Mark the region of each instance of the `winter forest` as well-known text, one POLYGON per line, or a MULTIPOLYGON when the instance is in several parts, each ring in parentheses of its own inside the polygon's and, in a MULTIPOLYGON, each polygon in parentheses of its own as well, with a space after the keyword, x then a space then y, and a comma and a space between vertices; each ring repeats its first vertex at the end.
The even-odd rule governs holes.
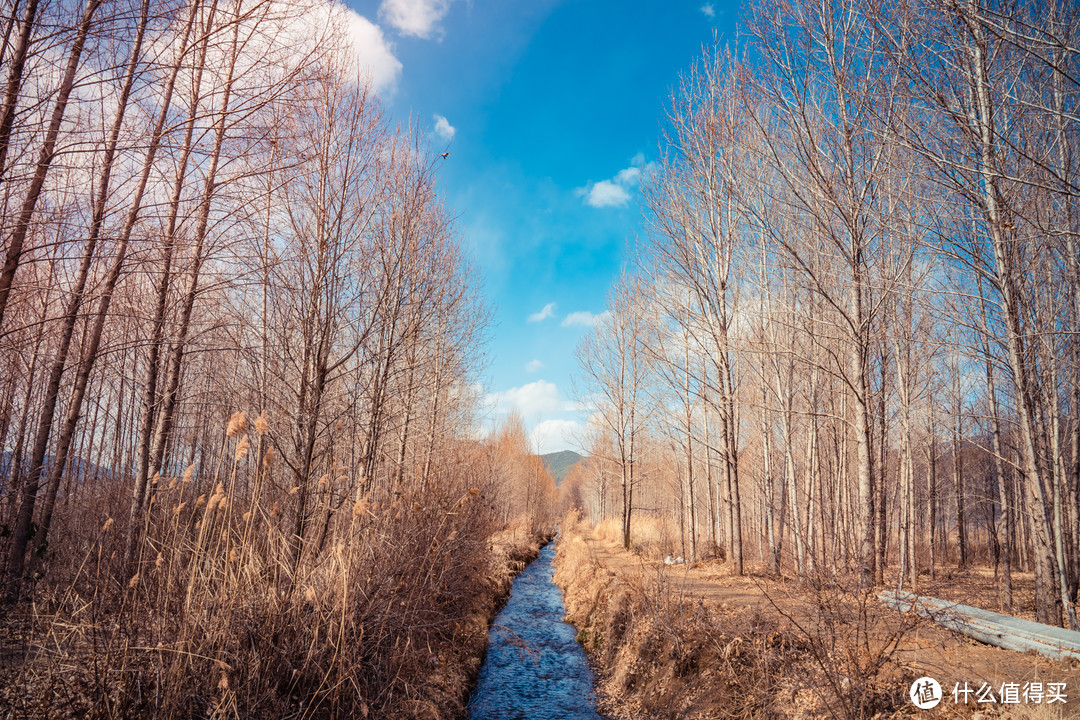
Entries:
POLYGON ((725 548, 739 573, 746 563, 793 564, 798 575, 847 568, 868 585, 917 586, 919 575, 949 565, 992 564, 1003 604, 1010 607, 1012 570, 1033 571, 1038 619, 1077 628, 1075 608, 1080 561, 1078 502, 1080 479, 1080 351, 1074 340, 1080 309, 1077 186, 1078 15, 1072 3, 861 5, 808 2, 767 4, 749 14, 744 47, 709 49, 685 76, 670 105, 663 161, 647 189, 648 235, 634 266, 611 290, 610 314, 578 349, 581 371, 597 411, 592 463, 579 474, 580 501, 598 518, 619 517, 626 545, 631 544, 636 507, 675 517, 690 557, 725 548))
MULTIPOLYGON (((577 345, 577 401, 588 419, 578 445, 585 459, 556 479, 515 413, 485 431, 484 375, 494 324, 473 248, 440 192, 442 152, 411 117, 392 116, 349 46, 344 8, 317 0, 5 0, 0 48, 0 616, 0 715, 7 717, 465 718, 490 626, 519 572, 557 532, 585 526, 615 554, 718 568, 725 578, 762 577, 798 591, 833 583, 866 604, 883 588, 915 592, 987 578, 985 608, 1079 631, 1080 541, 1080 8, 1068 0, 770 1, 741 8, 738 34, 689 51, 657 132, 658 158, 642 170, 640 229, 602 313, 577 345)), ((834 703, 827 687, 811 716, 869 716, 887 705, 834 703)), ((679 717, 782 717, 785 710, 738 713, 679 717)), ((558 573, 577 561, 557 554, 558 573)))

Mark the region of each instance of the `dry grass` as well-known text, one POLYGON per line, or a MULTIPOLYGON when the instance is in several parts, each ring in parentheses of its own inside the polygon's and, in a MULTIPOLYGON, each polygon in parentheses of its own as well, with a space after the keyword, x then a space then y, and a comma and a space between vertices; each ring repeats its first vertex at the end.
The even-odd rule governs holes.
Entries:
POLYGON ((799 582, 774 583, 771 587, 759 582, 762 593, 793 635, 798 638, 814 668, 817 685, 814 690, 826 715, 854 720, 911 709, 904 694, 914 677, 897 663, 897 652, 904 640, 921 621, 915 614, 899 614, 887 611, 876 598, 876 591, 859 588, 857 578, 849 575, 821 573, 799 582))
MULTIPOLYGON (((828 621, 817 615, 812 625, 796 625, 766 604, 744 605, 715 604, 684 593, 683 585, 675 580, 679 572, 660 564, 629 561, 622 564, 601 563, 589 541, 592 531, 572 516, 563 521, 556 561, 556 581, 564 590, 569 620, 579 628, 579 637, 600 670, 599 688, 604 711, 616 718, 709 718, 866 717, 904 711, 902 671, 889 660, 889 645, 844 632, 842 623, 853 620, 847 598, 825 587, 820 591, 822 611, 830 613, 828 621)), ((602 543, 608 539, 601 528, 594 537, 602 543)))
POLYGON ((556 561, 556 582, 564 589, 569 620, 579 628, 579 639, 599 666, 602 709, 615 718, 785 717, 792 691, 779 669, 801 660, 804 652, 768 618, 756 612, 709 613, 703 606, 678 597, 667 582, 662 571, 651 577, 616 576, 596 562, 582 536, 571 521, 564 521, 556 561))
MULTIPOLYGON (((679 535, 678 528, 666 518, 647 516, 634 516, 631 526, 631 549, 639 555, 652 559, 662 559, 670 555, 678 555, 679 535)), ((621 520, 617 518, 610 518, 597 524, 593 531, 596 538, 609 544, 621 546, 623 541, 621 520)))
POLYGON ((487 625, 516 568, 528 557, 530 540, 523 532, 517 543, 489 543, 495 528, 491 507, 466 462, 443 464, 438 481, 422 491, 404 491, 392 499, 350 498, 333 472, 312 483, 313 533, 296 563, 290 539, 296 493, 274 489, 274 482, 238 483, 237 472, 247 451, 245 430, 234 416, 224 451, 225 467, 207 476, 189 469, 182 477, 157 479, 136 565, 129 573, 123 570, 124 500, 116 486, 84 490, 81 505, 69 509, 62 526, 69 529, 42 581, 29 593, 34 602, 11 607, 0 634, 0 705, 10 709, 6 717, 168 718, 225 717, 248 718, 431 718, 460 716, 487 640, 487 625))

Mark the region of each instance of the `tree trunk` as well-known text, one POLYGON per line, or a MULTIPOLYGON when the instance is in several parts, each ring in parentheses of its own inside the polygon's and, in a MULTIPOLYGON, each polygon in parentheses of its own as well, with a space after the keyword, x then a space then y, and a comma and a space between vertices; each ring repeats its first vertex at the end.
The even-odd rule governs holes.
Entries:
MULTIPOLYGON (((0 56, 0 60, 9 63, 9 72, 2 106, 0 106, 0 184, 5 180, 7 154, 16 111, 19 92, 22 86, 25 63, 31 41, 32 32, 35 25, 38 0, 27 0, 15 45, 10 59, 6 57, 6 52, 0 56)), ((16 12, 16 7, 13 3, 11 20, 13 20, 16 12)), ((5 34, 5 46, 8 38, 5 34)))
MULTIPOLYGON (((40 550, 39 557, 44 554, 58 490, 82 408, 89 378, 97 358, 101 337, 111 301, 127 252, 126 236, 120 245, 104 287, 93 327, 76 376, 71 401, 57 441, 54 460, 48 481, 42 509, 39 533, 36 541, 40 550)), ((148 22, 149 0, 143 0, 138 24, 123 84, 117 103, 116 115, 111 130, 101 168, 91 224, 88 232, 87 249, 84 263, 65 323, 73 327, 82 299, 85 282, 104 220, 112 170, 119 136, 138 65, 140 61, 143 37, 148 22)), ((70 327, 64 326, 65 337, 70 335, 70 327)))
MULTIPOLYGON (((866 363, 866 349, 860 337, 851 338, 850 361, 850 376, 855 388, 854 429, 856 437, 856 472, 858 495, 857 535, 859 544, 860 572, 860 585, 865 589, 872 587, 875 577, 875 537, 874 532, 875 504, 870 447, 870 414, 868 404, 870 396, 866 363)), ((862 324, 862 277, 856 272, 851 292, 851 315, 857 325, 862 324)))
POLYGON ((779 574, 779 548, 776 535, 775 520, 776 509, 775 504, 775 492, 771 470, 771 457, 770 436, 767 404, 768 402, 766 386, 762 378, 762 409, 761 407, 763 458, 762 456, 766 510, 766 521, 769 551, 770 572, 774 575, 779 574))
MULTIPOLYGON (((39 199, 54 156, 56 142, 69 98, 74 86, 82 52, 95 14, 102 0, 86 0, 75 38, 69 52, 64 75, 53 108, 50 121, 28 190, 19 212, 0 274, 0 329, 2 329, 8 299, 21 258, 25 241, 39 199)), ((34 479, 26 485, 27 490, 32 486, 35 494, 38 480, 34 479)), ((28 518, 25 522, 24 534, 29 528, 28 518)), ((14 113, 14 104, 9 111, 14 113)), ((9 112, 5 106, 4 113, 9 112)))
POLYGON ((954 378, 954 395, 955 399, 953 433, 953 468, 957 515, 956 519, 958 532, 958 568, 965 569, 968 565, 968 545, 964 481, 961 436, 962 438, 962 410, 959 380, 960 372, 959 358, 957 358, 956 368, 954 378))
POLYGON ((880 360, 880 388, 878 396, 878 409, 879 433, 877 445, 877 523, 877 543, 876 582, 880 585, 884 585, 884 577, 887 555, 888 527, 887 499, 888 457, 887 451, 888 421, 886 407, 886 391, 888 360, 888 354, 884 344, 879 354, 880 360))
POLYGON ((962 12, 966 15, 973 41, 968 49, 971 60, 975 130, 977 134, 980 187, 982 191, 982 205, 993 250, 995 282, 1000 293, 1006 331, 1009 362, 1017 392, 1016 403, 1020 424, 1020 447, 1026 497, 1029 504, 1037 590, 1036 615, 1039 622, 1061 624, 1060 598, 1054 590, 1054 565, 1046 487, 1038 466, 1035 417, 1030 391, 1017 292, 1017 281, 1013 267, 1013 238, 1007 235, 1008 222, 1004 216, 997 173, 996 140, 991 93, 988 79, 985 32, 979 15, 981 11, 973 0, 968 0, 962 12))

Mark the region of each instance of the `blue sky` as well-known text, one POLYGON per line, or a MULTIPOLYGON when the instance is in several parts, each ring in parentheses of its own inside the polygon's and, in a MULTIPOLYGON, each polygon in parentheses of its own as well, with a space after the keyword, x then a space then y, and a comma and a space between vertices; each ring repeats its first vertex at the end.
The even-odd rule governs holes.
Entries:
POLYGON ((513 407, 521 412, 541 452, 577 448, 574 437, 587 419, 576 408, 572 377, 577 367, 573 349, 593 318, 603 311, 609 285, 627 259, 641 228, 639 181, 643 170, 656 158, 663 117, 671 90, 717 31, 721 38, 731 38, 737 10, 732 3, 674 0, 349 0, 353 33, 386 105, 400 123, 411 120, 426 130, 435 150, 451 152, 440 172, 440 190, 482 274, 485 293, 495 312, 484 379, 490 408, 489 427, 513 407))

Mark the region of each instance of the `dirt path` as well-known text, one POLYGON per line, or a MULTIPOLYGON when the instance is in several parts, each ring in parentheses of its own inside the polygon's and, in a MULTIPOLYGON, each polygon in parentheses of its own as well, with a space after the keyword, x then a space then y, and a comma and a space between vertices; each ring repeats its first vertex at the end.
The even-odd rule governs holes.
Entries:
MULTIPOLYGON (((866 607, 871 648, 885 642, 904 624, 909 624, 898 643, 892 658, 913 677, 928 675, 940 681, 946 699, 941 708, 957 714, 952 695, 954 687, 980 689, 987 682, 997 697, 1003 683, 1017 683, 1021 688, 1027 683, 1066 683, 1067 705, 1009 706, 1016 716, 1045 717, 1080 717, 1080 661, 1055 661, 1033 654, 1024 654, 984 645, 927 621, 901 617, 875 601, 866 607)), ((585 531, 582 535, 595 564, 634 585, 649 581, 666 583, 673 592, 711 611, 754 608, 765 614, 781 618, 784 625, 803 635, 815 635, 818 641, 828 636, 823 610, 814 594, 789 582, 758 576, 735 576, 720 562, 668 566, 630 553, 585 531)), ((973 694, 967 709, 972 713, 978 710, 997 716, 1006 707, 999 703, 978 705, 973 694)), ((987 597, 972 597, 965 602, 987 607, 987 597)), ((831 632, 854 630, 841 624, 831 632)), ((953 600, 964 601, 954 593, 953 600)))

